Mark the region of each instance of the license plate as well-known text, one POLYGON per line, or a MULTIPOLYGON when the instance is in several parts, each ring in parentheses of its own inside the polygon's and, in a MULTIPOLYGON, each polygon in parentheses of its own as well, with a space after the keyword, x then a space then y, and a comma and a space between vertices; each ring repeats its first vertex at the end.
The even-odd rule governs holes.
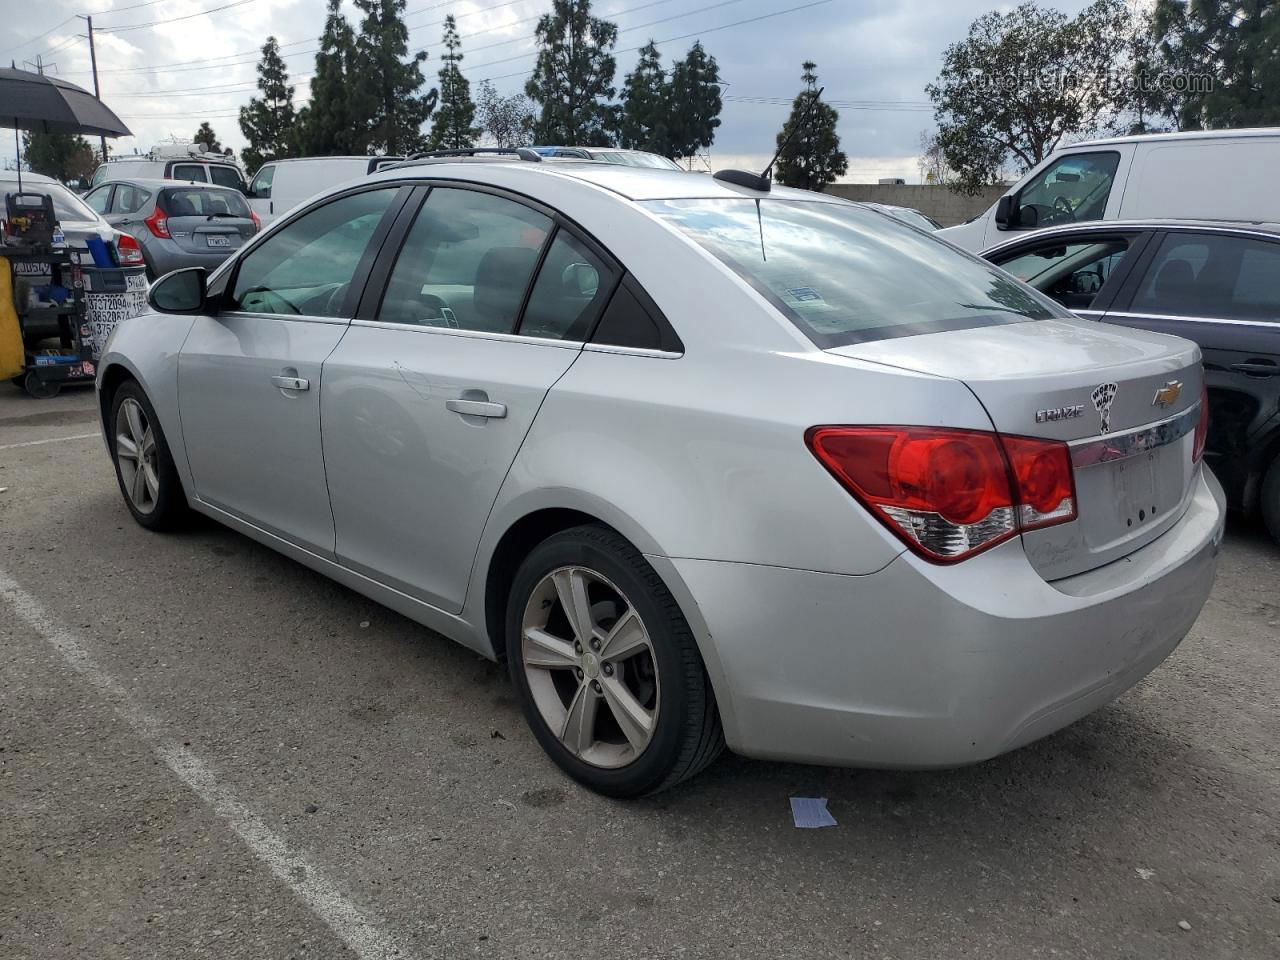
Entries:
POLYGON ((229 237, 221 235, 206 235, 207 245, 213 247, 228 247, 232 245, 229 237))

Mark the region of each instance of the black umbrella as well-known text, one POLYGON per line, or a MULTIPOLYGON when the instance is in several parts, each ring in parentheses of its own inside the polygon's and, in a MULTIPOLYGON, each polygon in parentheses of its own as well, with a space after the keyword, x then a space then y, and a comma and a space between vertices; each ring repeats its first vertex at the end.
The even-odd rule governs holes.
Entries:
MULTIPOLYGON (((16 143, 21 129, 45 133, 72 133, 115 137, 132 135, 130 131, 116 115, 91 93, 78 86, 54 77, 15 69, 0 69, 0 126, 14 126, 16 143)), ((21 191, 21 150, 18 146, 18 183, 21 191)))

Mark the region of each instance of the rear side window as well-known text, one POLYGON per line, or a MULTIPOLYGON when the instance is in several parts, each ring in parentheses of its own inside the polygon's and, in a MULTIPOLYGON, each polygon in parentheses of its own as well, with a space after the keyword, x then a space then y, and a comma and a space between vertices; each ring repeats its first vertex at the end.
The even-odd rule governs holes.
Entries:
POLYGON ((1280 245, 1264 240, 1238 236, 1170 234, 1164 240, 1141 283, 1130 308, 1134 312, 1166 315, 1259 320, 1280 323, 1280 245))
POLYGON ((209 172, 212 183, 238 190, 244 187, 243 179, 238 169, 225 165, 210 165, 209 172))
POLYGON ((250 218, 250 212, 247 204, 239 193, 228 190, 200 189, 171 189, 162 190, 161 205, 169 216, 213 216, 250 218))
POLYGON ((922 232, 854 204, 766 199, 716 199, 649 201, 642 205, 723 261, 820 347, 827 348, 865 341, 942 331, 1069 316, 1064 310, 989 265, 922 232))
POLYGON ((592 337, 593 343, 615 346, 683 353, 683 345, 661 313, 629 275, 618 287, 610 301, 592 337))
POLYGON ((203 165, 197 164, 175 164, 172 169, 172 179, 200 182, 208 182, 203 165))
POLYGON ((519 333, 528 336, 570 340, 585 340, 617 280, 617 274, 583 243, 561 228, 556 234, 542 265, 521 321, 519 333))
POLYGON ((132 213, 141 209, 150 198, 150 193, 129 184, 119 184, 115 189, 114 197, 111 206, 111 213, 132 213))
POLYGON ((111 196, 112 187, 108 186, 100 189, 96 189, 92 191, 84 197, 85 203, 98 213, 105 213, 111 196))

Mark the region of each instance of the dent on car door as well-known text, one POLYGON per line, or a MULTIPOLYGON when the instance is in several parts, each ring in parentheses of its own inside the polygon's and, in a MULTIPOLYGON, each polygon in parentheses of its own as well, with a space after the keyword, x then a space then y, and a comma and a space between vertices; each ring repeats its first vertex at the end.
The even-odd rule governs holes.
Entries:
POLYGON ((405 239, 394 264, 387 263, 379 299, 371 288, 356 320, 324 367, 325 386, 321 399, 325 462, 341 563, 453 613, 462 608, 472 561, 491 506, 548 390, 578 357, 583 339, 616 283, 617 273, 601 252, 556 224, 550 213, 495 193, 437 186, 416 211, 407 208, 398 227, 405 239))
POLYGON ((340 196, 311 209, 249 249, 233 269, 215 314, 197 316, 179 358, 179 401, 190 466, 200 500, 322 555, 333 556, 333 525, 324 475, 319 418, 322 364, 344 334, 379 242, 407 192, 392 186, 340 196))
POLYGON ((1210 424, 1206 455, 1236 505, 1242 503, 1250 477, 1266 466, 1258 462, 1268 431, 1274 431, 1280 405, 1280 244, 1265 237, 1235 233, 1168 232, 1107 314, 1107 321, 1194 339, 1202 349, 1210 407, 1210 424))

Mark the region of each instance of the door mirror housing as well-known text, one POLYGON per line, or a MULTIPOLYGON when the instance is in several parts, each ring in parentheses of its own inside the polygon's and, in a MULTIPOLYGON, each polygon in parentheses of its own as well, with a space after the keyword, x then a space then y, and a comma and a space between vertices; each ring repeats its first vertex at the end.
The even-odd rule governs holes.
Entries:
POLYGON ((1002 229, 1010 229, 1020 225, 1019 211, 1016 195, 1008 194, 1000 198, 996 207, 995 222, 1002 229))
POLYGON ((147 295, 148 304, 157 312, 173 314, 190 314, 203 312, 207 299, 207 270, 201 267, 192 267, 174 271, 167 274, 151 285, 147 295))

